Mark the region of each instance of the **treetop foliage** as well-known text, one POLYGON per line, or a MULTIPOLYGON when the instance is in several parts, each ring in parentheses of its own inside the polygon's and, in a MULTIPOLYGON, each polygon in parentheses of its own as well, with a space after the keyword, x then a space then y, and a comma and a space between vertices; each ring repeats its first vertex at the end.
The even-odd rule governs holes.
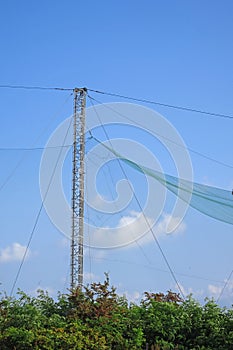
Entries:
POLYGON ((102 283, 93 283, 87 286, 82 290, 78 288, 67 294, 58 294, 56 300, 49 296, 47 292, 39 289, 37 297, 32 297, 19 290, 16 298, 2 295, 0 299, 0 350, 66 350, 70 349, 123 350, 133 350, 142 349, 155 350, 182 349, 215 350, 233 349, 233 309, 220 308, 213 300, 206 300, 204 307, 191 297, 184 300, 177 294, 170 291, 166 294, 145 292, 144 296, 139 305, 129 303, 127 299, 116 294, 116 287, 110 286, 108 274, 102 283))

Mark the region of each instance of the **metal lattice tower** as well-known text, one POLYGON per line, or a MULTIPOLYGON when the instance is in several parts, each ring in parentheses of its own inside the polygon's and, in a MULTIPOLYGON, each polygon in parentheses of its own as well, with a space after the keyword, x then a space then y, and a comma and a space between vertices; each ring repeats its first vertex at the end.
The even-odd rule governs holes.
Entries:
POLYGON ((85 119, 86 97, 86 88, 74 88, 74 103, 73 126, 73 161, 72 184, 72 221, 71 244, 71 291, 78 287, 82 289, 83 283, 83 245, 84 223, 84 171, 85 143, 85 119))

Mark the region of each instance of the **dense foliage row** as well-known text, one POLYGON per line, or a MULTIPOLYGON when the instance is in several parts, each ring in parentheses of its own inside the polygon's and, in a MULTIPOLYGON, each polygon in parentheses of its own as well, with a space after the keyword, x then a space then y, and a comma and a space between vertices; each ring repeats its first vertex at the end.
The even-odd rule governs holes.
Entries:
POLYGON ((131 304, 124 298, 117 295, 115 289, 109 285, 108 275, 104 283, 93 283, 82 291, 78 289, 69 295, 59 295, 56 301, 41 290, 37 297, 31 297, 20 291, 17 298, 10 298, 2 295, 0 302, 0 349, 5 350, 74 349, 118 350, 151 349, 193 349, 228 350, 233 349, 233 309, 220 308, 214 301, 208 300, 203 307, 191 297, 184 301, 177 294, 169 292, 165 295, 161 293, 146 293, 144 298, 139 305, 131 304))

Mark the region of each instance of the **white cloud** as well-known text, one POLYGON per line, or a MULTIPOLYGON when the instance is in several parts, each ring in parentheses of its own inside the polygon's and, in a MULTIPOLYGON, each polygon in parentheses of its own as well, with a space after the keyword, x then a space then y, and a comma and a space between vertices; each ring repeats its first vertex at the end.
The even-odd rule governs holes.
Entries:
POLYGON ((170 230, 173 226, 174 230, 170 235, 184 232, 186 228, 186 224, 182 221, 177 228, 177 226, 180 221, 180 217, 172 217, 172 215, 164 213, 161 219, 155 226, 153 218, 147 217, 141 212, 131 211, 128 215, 121 217, 116 227, 113 228, 109 227, 103 227, 98 229, 94 231, 90 239, 90 243, 92 247, 112 248, 117 247, 123 246, 127 246, 136 241, 140 239, 140 243, 145 244, 150 242, 154 239, 150 232, 150 228, 153 228, 153 232, 158 236, 167 234, 167 228, 169 223, 170 230))
MULTIPOLYGON (((22 260, 26 250, 26 246, 21 245, 21 244, 16 242, 9 246, 0 250, 0 263, 5 263, 14 261, 18 261, 22 260)), ((26 256, 26 260, 31 254, 30 250, 28 250, 26 256)))
POLYGON ((131 211, 130 214, 121 218, 120 219, 117 226, 113 228, 109 227, 100 228, 94 231, 90 242, 93 247, 111 248, 118 247, 129 244, 140 238, 142 236, 148 231, 148 226, 153 226, 153 220, 147 217, 146 220, 143 214, 139 212, 131 211))
MULTIPOLYGON (((192 295, 195 299, 197 299, 203 296, 204 294, 204 290, 202 289, 193 289, 192 287, 188 287, 186 288, 181 284, 179 282, 179 286, 184 296, 187 297, 188 295, 192 295)), ((179 293, 180 293, 180 291, 177 285, 176 284, 174 289, 179 293)))
MULTIPOLYGON (((230 280, 225 287, 222 285, 223 286, 209 284, 208 286, 208 290, 212 298, 217 299, 221 296, 221 299, 223 299, 230 302, 232 301, 233 293, 233 280, 230 280), (224 290, 222 289, 224 288, 224 290)), ((226 281, 228 280, 224 280, 224 283, 228 282, 226 281)))

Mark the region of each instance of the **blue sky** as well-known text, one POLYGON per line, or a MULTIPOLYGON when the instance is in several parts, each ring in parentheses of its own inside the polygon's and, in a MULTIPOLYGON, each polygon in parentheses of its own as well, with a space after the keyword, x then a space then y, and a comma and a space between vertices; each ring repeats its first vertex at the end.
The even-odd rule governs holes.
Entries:
MULTIPOLYGON (((233 56, 232 43, 233 26, 232 19, 233 6, 231 1, 124 1, 112 2, 42 1, 38 2, 13 0, 1 4, 0 18, 1 36, 1 84, 39 86, 86 87, 177 105, 232 115, 233 106, 232 97, 233 56)), ((186 294, 191 292, 201 300, 206 296, 217 298, 225 281, 232 270, 232 226, 210 219, 190 208, 185 217, 182 233, 167 236, 161 232, 159 239, 165 254, 186 294)), ((1 190, 0 239, 0 279, 2 290, 9 292, 18 269, 23 248, 27 243, 41 203, 39 184, 39 170, 42 151, 0 151, 1 168, 0 187, 10 175, 9 180, 1 190)), ((0 148, 43 146, 59 124, 72 114, 72 97, 69 92, 0 89, 0 104, 1 129, 0 148)), ((119 293, 125 293, 134 301, 144 291, 164 291, 175 288, 174 282, 156 245, 150 241, 122 249, 107 250, 85 249, 85 271, 87 280, 102 280, 104 272, 109 271, 112 284, 117 285, 119 293)), ((17 286, 26 291, 32 292, 38 288, 47 288, 55 295, 57 290, 65 291, 69 285, 69 245, 50 221, 44 209, 30 246, 30 254, 22 269, 17 286)), ((232 120, 212 117, 156 106, 148 106, 164 116, 180 134, 189 148, 232 166, 232 120)), ((229 189, 233 187, 233 170, 191 153, 195 181, 229 189)), ((174 164, 158 142, 153 144, 144 134, 138 139, 156 155, 166 173, 174 174, 174 164)), ((108 171, 97 181, 102 196, 110 197, 111 179, 108 171)), ((128 168, 129 176, 135 184, 138 197, 144 201, 140 176, 128 168)), ((233 283, 231 278, 220 302, 229 305, 232 301, 233 283)), ((68 155, 64 177, 65 191, 69 199, 71 175, 68 155)), ((111 137, 127 137, 129 130, 120 127, 107 130, 111 137)), ((120 99, 92 93, 93 97, 102 102, 116 102, 120 99)), ((123 176, 115 162, 110 169, 116 182, 123 176)), ((168 197, 165 211, 169 213, 175 198, 168 197)), ((121 214, 125 217, 138 208, 133 204, 121 214)), ((112 218, 112 224, 120 221, 120 216, 112 218)), ((132 134, 137 140, 138 134, 132 134)))

